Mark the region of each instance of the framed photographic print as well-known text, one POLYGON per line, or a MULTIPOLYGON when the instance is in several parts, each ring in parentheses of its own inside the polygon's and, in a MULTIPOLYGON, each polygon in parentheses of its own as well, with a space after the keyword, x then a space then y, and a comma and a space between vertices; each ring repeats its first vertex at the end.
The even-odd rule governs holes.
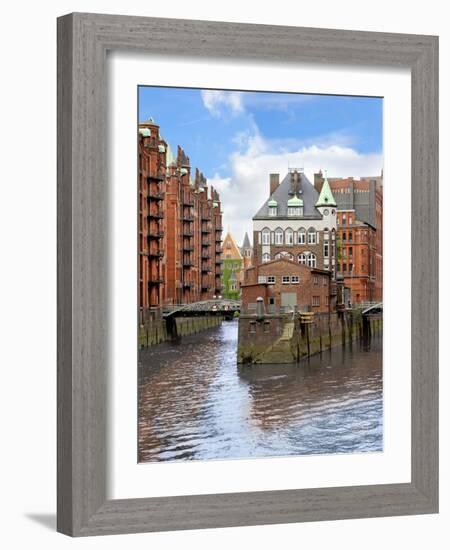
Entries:
POLYGON ((74 536, 307 521, 438 512, 437 304, 438 44, 437 37, 71 13, 58 22, 58 530, 74 536))

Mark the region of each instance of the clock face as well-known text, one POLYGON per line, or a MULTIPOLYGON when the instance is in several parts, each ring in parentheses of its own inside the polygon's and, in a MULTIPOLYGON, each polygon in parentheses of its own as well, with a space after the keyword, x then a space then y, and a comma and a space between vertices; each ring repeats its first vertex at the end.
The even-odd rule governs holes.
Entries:
POLYGON ((325 215, 323 216, 328 216, 329 214, 329 210, 327 209, 325 209, 323 213, 325 215))

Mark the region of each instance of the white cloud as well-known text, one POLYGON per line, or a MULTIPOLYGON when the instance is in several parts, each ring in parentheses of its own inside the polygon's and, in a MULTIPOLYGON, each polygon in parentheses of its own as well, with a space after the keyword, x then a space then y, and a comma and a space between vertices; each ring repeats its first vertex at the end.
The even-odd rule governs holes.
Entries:
POLYGON ((275 150, 272 143, 264 138, 257 131, 252 134, 240 135, 236 142, 240 148, 230 156, 231 176, 223 179, 217 174, 208 180, 220 194, 224 215, 223 224, 226 231, 229 227, 240 245, 246 230, 252 239, 252 218, 265 201, 269 192, 269 173, 280 173, 280 181, 286 174, 289 166, 303 168, 308 179, 313 183, 313 176, 319 169, 327 170, 329 177, 343 177, 352 176, 356 178, 363 176, 380 175, 383 161, 381 154, 362 154, 347 146, 334 144, 308 145, 288 151, 275 150))
POLYGON ((213 116, 219 117, 223 115, 226 110, 230 110, 232 114, 239 114, 244 112, 244 109, 241 92, 214 90, 202 90, 201 93, 202 100, 205 107, 213 116))

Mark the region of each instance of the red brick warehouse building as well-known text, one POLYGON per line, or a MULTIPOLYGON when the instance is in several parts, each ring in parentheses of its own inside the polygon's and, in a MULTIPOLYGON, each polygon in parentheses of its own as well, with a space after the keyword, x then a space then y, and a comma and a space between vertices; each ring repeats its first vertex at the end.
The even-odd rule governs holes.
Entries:
MULTIPOLYGON (((363 177, 357 180, 351 177, 345 178, 328 178, 328 182, 331 189, 337 205, 337 235, 338 239, 337 262, 337 272, 343 275, 345 284, 351 291, 352 301, 356 303, 363 302, 380 302, 383 298, 383 174, 372 177, 363 177)), ((324 180, 323 174, 320 172, 314 175, 314 185, 320 193, 324 180)))
POLYGON ((335 309, 335 285, 332 281, 332 275, 330 271, 316 268, 310 268, 305 265, 299 264, 284 258, 267 262, 250 268, 245 271, 245 279, 242 288, 242 301, 245 308, 245 313, 251 313, 256 311, 256 302, 258 297, 263 298, 266 313, 272 313, 292 309, 294 305, 298 311, 310 311, 318 313, 327 313, 335 309))
POLYGON ((142 310, 158 309, 165 305, 188 303, 209 299, 221 292, 221 261, 222 215, 219 194, 207 183, 206 179, 197 168, 192 179, 189 158, 180 146, 174 156, 168 143, 161 137, 159 127, 152 119, 139 125, 139 278, 139 305, 142 310))

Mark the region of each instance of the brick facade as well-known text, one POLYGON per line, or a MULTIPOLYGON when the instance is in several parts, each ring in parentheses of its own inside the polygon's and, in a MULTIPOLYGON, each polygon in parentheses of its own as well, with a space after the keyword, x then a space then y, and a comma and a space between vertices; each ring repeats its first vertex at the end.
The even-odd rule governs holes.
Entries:
POLYGON ((330 271, 311 268, 286 259, 279 259, 270 261, 251 268, 245 271, 244 283, 241 288, 244 311, 251 311, 256 305, 256 299, 262 296, 267 312, 277 312, 281 309, 289 310, 295 305, 299 311, 328 312, 335 308, 332 276, 330 271))
MULTIPOLYGON (((378 302, 383 300, 383 175, 374 177, 364 177, 357 180, 351 177, 347 178, 327 178, 337 204, 338 214, 338 233, 339 245, 338 272, 344 276, 345 285, 351 289, 352 300, 354 303, 370 301, 378 302)), ((314 186, 320 193, 324 180, 323 174, 320 172, 314 175, 314 186)))
POLYGON ((182 148, 178 147, 176 157, 172 153, 169 146, 160 136, 159 126, 151 121, 139 125, 139 303, 141 310, 157 308, 166 305, 188 303, 209 299, 221 291, 221 256, 222 218, 220 198, 217 192, 208 186, 207 180, 197 169, 193 180, 189 159, 182 148))

